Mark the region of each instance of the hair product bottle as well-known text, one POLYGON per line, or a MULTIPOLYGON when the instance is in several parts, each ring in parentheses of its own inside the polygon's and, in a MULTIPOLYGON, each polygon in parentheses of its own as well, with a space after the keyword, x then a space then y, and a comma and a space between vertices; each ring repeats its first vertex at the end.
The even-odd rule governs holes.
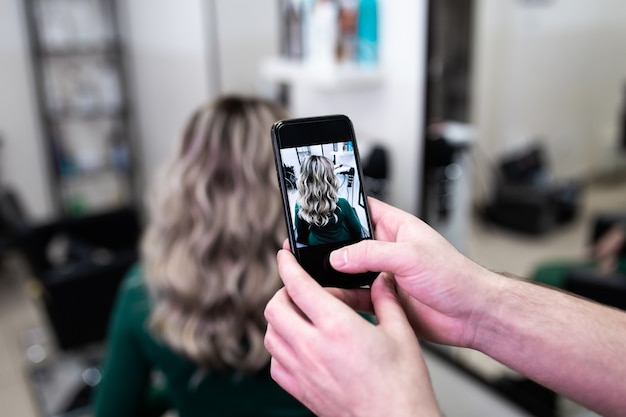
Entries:
POLYGON ((334 67, 337 61, 337 48, 339 36, 338 23, 338 8, 336 3, 332 0, 318 0, 311 11, 308 27, 308 48, 306 48, 308 53, 308 64, 314 67, 322 69, 330 69, 334 67))
POLYGON ((352 63, 356 62, 356 54, 357 36, 356 32, 357 28, 358 10, 358 0, 341 0, 339 4, 340 5, 339 18, 340 35, 338 56, 339 54, 339 61, 345 63, 352 63))
POLYGON ((301 0, 288 0, 284 2, 282 14, 284 23, 283 53, 286 58, 296 60, 300 60, 303 56, 302 22, 301 5, 301 0))
POLYGON ((357 59, 359 64, 367 66, 373 66, 377 64, 378 60, 378 6, 376 0, 360 0, 359 5, 359 10, 357 30, 358 43, 357 50, 357 59))

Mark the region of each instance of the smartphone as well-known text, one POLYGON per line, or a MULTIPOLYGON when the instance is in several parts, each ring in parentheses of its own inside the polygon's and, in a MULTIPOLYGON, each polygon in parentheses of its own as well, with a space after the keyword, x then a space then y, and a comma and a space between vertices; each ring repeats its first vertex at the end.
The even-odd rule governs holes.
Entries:
POLYGON ((373 230, 366 195, 364 191, 363 178, 359 154, 352 122, 346 115, 330 115, 316 117, 289 119, 276 122, 271 129, 279 184, 281 190, 290 247, 296 258, 305 270, 323 286, 347 288, 356 288, 370 285, 379 273, 375 272, 348 274, 336 271, 330 266, 329 256, 332 251, 340 247, 373 238, 373 230))

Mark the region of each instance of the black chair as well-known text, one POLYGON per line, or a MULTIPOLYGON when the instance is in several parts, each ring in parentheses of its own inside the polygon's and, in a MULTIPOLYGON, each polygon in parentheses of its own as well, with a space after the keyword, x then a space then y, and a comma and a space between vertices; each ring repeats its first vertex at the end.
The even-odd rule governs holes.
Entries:
POLYGON ((573 269, 567 273, 563 289, 567 291, 608 306, 611 306, 622 310, 626 310, 626 275, 617 273, 609 274, 601 274, 597 271, 593 270, 579 269, 573 269))
POLYGON ((128 268, 138 260, 138 242, 140 234, 140 219, 135 209, 126 208, 75 218, 67 218, 32 227, 24 234, 21 247, 33 278, 38 282, 43 290, 43 304, 58 346, 62 350, 78 349, 105 339, 110 314, 118 287, 128 268))
MULTIPOLYGON (((626 274, 618 272, 606 274, 594 268, 572 268, 567 272, 563 287, 567 291, 606 305, 626 310, 626 274)), ((594 219, 590 235, 590 243, 593 245, 614 225, 619 222, 626 224, 626 214, 622 213, 603 213, 594 219)), ((626 257, 626 243, 624 243, 617 255, 622 259, 626 257)))
POLYGON ((572 180, 555 181, 551 179, 549 168, 543 147, 538 143, 526 149, 502 158, 496 170, 496 178, 492 194, 483 211, 484 218, 489 222, 511 230, 532 235, 539 235, 544 234, 568 223, 574 219, 578 213, 583 189, 582 185, 572 180))
POLYGON ((365 160, 363 166, 364 184, 364 188, 367 195, 383 200, 385 200, 387 194, 388 180, 388 157, 386 148, 380 145, 375 145, 365 160))
POLYGON ((28 221, 26 211, 22 202, 17 193, 8 187, 2 186, 0 189, 0 256, 7 252, 16 249, 19 245, 20 240, 28 228, 28 221))
POLYGON ((28 228, 21 240, 20 247, 33 279, 41 289, 40 301, 46 314, 55 343, 60 352, 52 360, 32 368, 29 373, 29 379, 43 415, 87 415, 94 386, 98 385, 101 373, 100 368, 109 319, 120 283, 130 267, 138 261, 138 244, 141 228, 137 211, 132 208, 124 208, 75 218, 65 218, 28 228), (80 375, 73 377, 68 381, 63 369, 67 366, 81 369, 80 375))

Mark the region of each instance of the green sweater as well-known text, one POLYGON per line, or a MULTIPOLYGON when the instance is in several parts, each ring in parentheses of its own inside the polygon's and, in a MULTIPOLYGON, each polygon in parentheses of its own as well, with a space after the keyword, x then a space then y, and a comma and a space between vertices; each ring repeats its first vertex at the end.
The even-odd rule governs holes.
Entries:
POLYGON ((194 362, 176 353, 154 338, 147 330, 147 323, 150 310, 148 292, 143 282, 141 267, 134 267, 121 285, 111 319, 103 378, 95 393, 93 408, 95 417, 113 417, 158 415, 166 409, 177 410, 180 417, 201 416, 312 416, 313 414, 276 384, 271 378, 267 368, 252 376, 218 373, 202 373, 194 362), (155 390, 155 375, 161 375, 163 389, 155 390))
POLYGON ((295 225, 298 235, 298 242, 309 245, 316 245, 328 243, 342 242, 360 238, 362 231, 362 226, 356 214, 354 209, 347 200, 343 198, 339 198, 336 212, 337 220, 331 220, 326 226, 320 227, 311 225, 297 215, 300 209, 297 203, 295 207, 295 225))

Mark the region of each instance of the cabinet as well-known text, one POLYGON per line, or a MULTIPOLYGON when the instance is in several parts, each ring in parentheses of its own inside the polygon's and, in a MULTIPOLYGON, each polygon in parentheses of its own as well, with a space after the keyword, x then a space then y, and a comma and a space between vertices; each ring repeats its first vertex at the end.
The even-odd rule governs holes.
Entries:
POLYGON ((24 0, 25 16, 29 35, 34 81, 41 123, 43 143, 48 166, 53 201, 57 214, 74 216, 126 206, 133 205, 137 193, 135 175, 137 165, 133 130, 124 61, 124 52, 118 24, 116 0, 24 0))

